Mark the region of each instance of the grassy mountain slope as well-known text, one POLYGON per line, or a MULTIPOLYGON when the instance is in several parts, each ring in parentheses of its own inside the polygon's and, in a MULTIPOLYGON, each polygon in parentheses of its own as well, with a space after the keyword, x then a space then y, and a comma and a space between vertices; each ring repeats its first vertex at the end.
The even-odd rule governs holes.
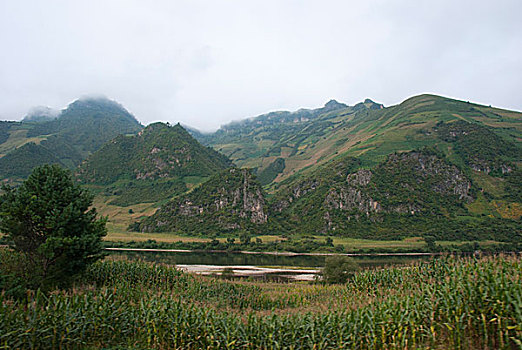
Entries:
POLYGON ((224 156, 210 148, 203 146, 178 124, 173 126, 161 123, 155 123, 148 126, 137 135, 128 136, 122 135, 107 143, 83 162, 78 169, 76 173, 79 180, 84 183, 89 184, 103 185, 105 193, 119 196, 114 203, 124 205, 142 202, 153 202, 185 192, 187 188, 187 183, 191 185, 203 181, 209 176, 230 166, 230 161, 224 156))
POLYGON ((20 122, 0 122, 0 154, 4 157, 0 158, 0 178, 23 179, 30 173, 32 167, 50 162, 59 164, 65 167, 74 168, 86 157, 106 142, 120 134, 134 133, 141 129, 139 122, 118 103, 102 98, 90 98, 75 101, 62 111, 56 119, 20 122))
POLYGON ((486 128, 499 138, 513 144, 519 144, 522 139, 522 113, 483 106, 432 95, 420 95, 409 99, 398 105, 385 108, 368 100, 363 104, 320 112, 312 119, 287 119, 267 124, 264 116, 249 120, 246 128, 241 128, 241 124, 224 126, 214 134, 206 135, 202 140, 230 157, 239 166, 258 168, 259 174, 280 158, 284 159, 285 166, 267 189, 272 193, 278 183, 300 171, 313 168, 343 154, 358 157, 365 166, 372 167, 385 159, 388 154, 398 151, 408 151, 428 146, 440 148, 444 153, 450 154, 454 153, 454 142, 443 138, 433 130, 438 122, 464 121, 486 128))
MULTIPOLYGON (((360 110, 364 110, 372 108, 378 109, 383 107, 369 100, 364 103, 353 107, 331 100, 324 107, 313 110, 302 109, 295 112, 273 112, 253 118, 223 126, 214 134, 196 135, 203 143, 211 145, 215 148, 231 158, 238 166, 256 168, 260 171, 267 167, 276 159, 281 157, 289 161, 297 160, 303 149, 317 143, 323 136, 329 133, 339 117, 360 110)), ((297 168, 295 162, 290 162, 290 169, 297 168)))

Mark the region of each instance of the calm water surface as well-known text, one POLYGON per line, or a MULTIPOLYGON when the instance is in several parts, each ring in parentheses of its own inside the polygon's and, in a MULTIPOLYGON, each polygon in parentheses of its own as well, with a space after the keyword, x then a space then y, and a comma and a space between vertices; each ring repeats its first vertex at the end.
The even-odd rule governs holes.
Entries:
MULTIPOLYGON (((149 252, 119 251, 117 252, 109 252, 110 256, 115 256, 126 257, 130 259, 141 259, 146 261, 176 265, 206 265, 229 266, 267 266, 290 267, 324 267, 326 256, 311 256, 305 255, 287 256, 260 254, 228 253, 224 252, 149 252)), ((428 256, 358 256, 352 258, 363 268, 381 267, 384 266, 408 264, 415 261, 430 259, 432 258, 428 256)))

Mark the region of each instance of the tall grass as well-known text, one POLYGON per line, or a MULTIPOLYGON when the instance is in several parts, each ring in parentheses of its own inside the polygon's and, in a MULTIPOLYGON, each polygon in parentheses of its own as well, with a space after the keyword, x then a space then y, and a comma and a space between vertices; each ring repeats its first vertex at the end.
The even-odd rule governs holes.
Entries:
POLYGON ((55 348, 110 347, 176 349, 328 349, 332 348, 387 349, 445 348, 465 349, 522 348, 522 261, 514 256, 493 258, 439 259, 405 268, 394 268, 358 273, 346 286, 288 285, 222 281, 217 279, 200 278, 185 274, 167 266, 155 266, 139 262, 107 261, 95 264, 85 278, 86 283, 69 292, 57 292, 47 296, 40 293, 28 294, 26 302, 17 302, 0 295, 0 348, 27 348, 36 349, 55 348))

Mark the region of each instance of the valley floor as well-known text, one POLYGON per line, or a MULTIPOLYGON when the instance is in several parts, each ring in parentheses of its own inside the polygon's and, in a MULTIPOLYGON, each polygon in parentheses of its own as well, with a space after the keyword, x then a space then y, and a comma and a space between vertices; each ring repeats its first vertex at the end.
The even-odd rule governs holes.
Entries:
POLYGON ((373 254, 384 253, 389 254, 428 253, 444 251, 464 251, 473 252, 478 244, 483 251, 493 251, 503 243, 489 240, 476 242, 472 241, 435 241, 436 247, 429 247, 423 237, 411 237, 400 240, 377 240, 330 236, 331 242, 330 246, 324 243, 328 236, 312 235, 294 235, 290 237, 291 246, 287 236, 277 234, 253 236, 250 239, 252 243, 259 242, 262 243, 250 247, 241 245, 239 237, 226 236, 216 237, 209 237, 202 235, 193 236, 181 235, 174 233, 151 233, 129 232, 123 225, 108 222, 108 235, 104 238, 108 247, 118 248, 179 249, 193 249, 214 250, 210 244, 211 240, 218 241, 223 245, 230 239, 234 238, 234 244, 228 246, 224 249, 233 251, 246 250, 254 250, 258 252, 283 251, 288 247, 290 252, 309 253, 315 252, 332 253, 373 254))

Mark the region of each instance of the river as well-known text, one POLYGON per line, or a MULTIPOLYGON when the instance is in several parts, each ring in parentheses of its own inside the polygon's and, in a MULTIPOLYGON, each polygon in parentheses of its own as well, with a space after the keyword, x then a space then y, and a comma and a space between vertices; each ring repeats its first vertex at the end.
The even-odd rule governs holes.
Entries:
MULTIPOLYGON (((206 275, 225 275, 229 277, 247 277, 283 280, 313 280, 315 276, 325 264, 326 256, 322 255, 286 255, 255 253, 226 252, 156 251, 110 251, 109 255, 115 258, 140 259, 144 261, 174 265, 183 270, 188 272, 206 275)), ((352 257, 359 265, 363 269, 373 268, 396 265, 406 265, 416 261, 430 259, 430 256, 394 255, 356 256, 352 257)))

